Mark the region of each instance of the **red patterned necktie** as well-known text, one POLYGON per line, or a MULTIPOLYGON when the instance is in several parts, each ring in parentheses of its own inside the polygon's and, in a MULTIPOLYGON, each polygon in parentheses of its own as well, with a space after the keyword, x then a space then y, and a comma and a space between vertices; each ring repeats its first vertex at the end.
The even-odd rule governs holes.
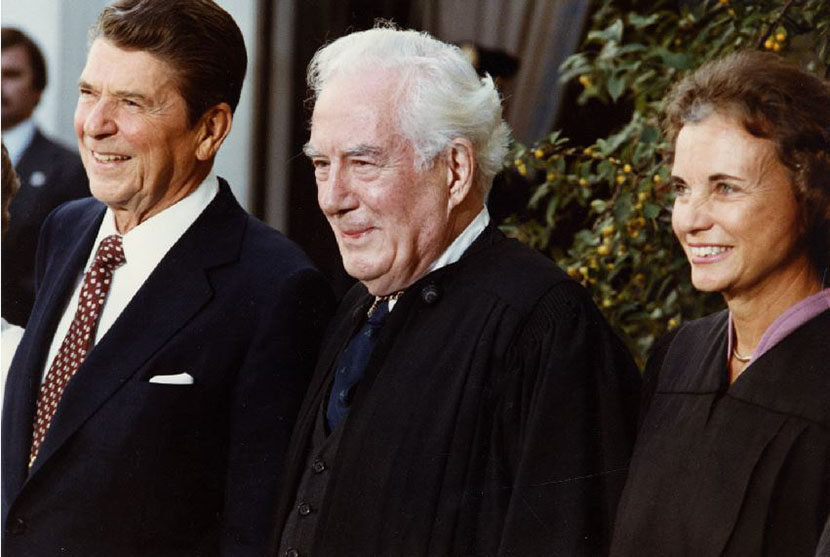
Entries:
POLYGON ((100 314, 110 288, 113 271, 126 262, 122 246, 122 238, 118 235, 111 235, 104 238, 99 244, 93 263, 85 275, 75 315, 66 335, 40 389, 33 428, 33 436, 29 462, 29 468, 33 464, 50 426, 66 386, 84 360, 91 346, 100 314))

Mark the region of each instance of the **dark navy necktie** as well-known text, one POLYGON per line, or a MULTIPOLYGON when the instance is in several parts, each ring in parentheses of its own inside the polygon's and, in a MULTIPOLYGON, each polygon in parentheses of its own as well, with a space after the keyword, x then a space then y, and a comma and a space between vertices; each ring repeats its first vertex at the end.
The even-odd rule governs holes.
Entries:
POLYGON ((333 432, 347 415, 353 395, 354 390, 364 373, 381 328, 389 314, 389 301, 381 301, 375 308, 360 331, 350 341, 339 358, 329 399, 326 414, 329 430, 333 432))

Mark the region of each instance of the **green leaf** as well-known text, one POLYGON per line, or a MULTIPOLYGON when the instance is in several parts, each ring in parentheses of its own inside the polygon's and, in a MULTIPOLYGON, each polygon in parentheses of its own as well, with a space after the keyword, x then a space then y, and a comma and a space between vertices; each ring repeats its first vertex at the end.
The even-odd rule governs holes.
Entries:
POLYGON ((622 41, 623 23, 621 19, 617 19, 616 21, 606 28, 600 31, 589 31, 587 39, 588 41, 609 42, 611 41, 618 42, 622 41))
POLYGON ((615 103, 621 97, 625 90, 625 79, 620 75, 615 74, 610 77, 608 81, 607 86, 609 94, 615 103))
POLYGON ((649 202, 645 202, 643 212, 645 218, 651 219, 656 218, 659 214, 661 210, 661 206, 649 202))

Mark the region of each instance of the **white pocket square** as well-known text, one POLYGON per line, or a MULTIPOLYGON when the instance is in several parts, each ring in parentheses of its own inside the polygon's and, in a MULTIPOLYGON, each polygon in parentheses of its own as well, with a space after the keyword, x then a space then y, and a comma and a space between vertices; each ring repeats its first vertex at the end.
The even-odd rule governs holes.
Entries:
POLYGON ((149 379, 149 383, 176 385, 190 385, 194 383, 194 378, 189 373, 183 372, 183 373, 168 375, 156 375, 149 379))

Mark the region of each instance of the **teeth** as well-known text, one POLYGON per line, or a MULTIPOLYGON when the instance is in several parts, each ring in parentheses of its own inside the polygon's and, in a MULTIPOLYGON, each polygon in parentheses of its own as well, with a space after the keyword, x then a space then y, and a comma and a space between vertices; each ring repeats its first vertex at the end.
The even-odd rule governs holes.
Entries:
POLYGON ((116 155, 104 155, 94 152, 93 153, 94 158, 101 162, 108 162, 128 160, 130 157, 126 156, 116 155))
POLYGON ((720 254, 728 251, 729 247, 719 246, 705 246, 701 247, 691 247, 690 250, 693 256, 698 257, 708 257, 720 254))

